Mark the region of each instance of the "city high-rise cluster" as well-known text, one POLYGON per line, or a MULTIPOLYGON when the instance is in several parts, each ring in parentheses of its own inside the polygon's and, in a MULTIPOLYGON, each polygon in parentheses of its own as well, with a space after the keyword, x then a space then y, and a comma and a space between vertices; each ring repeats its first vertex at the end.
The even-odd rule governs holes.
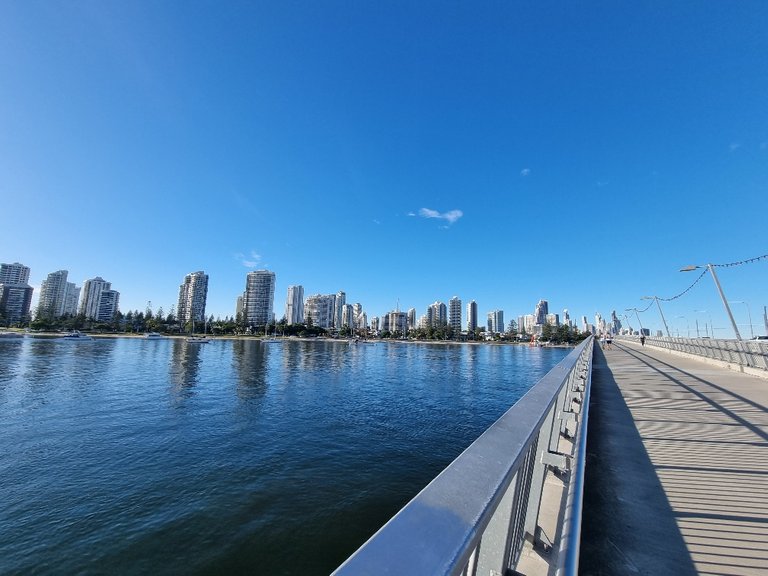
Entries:
MULTIPOLYGON (((91 320, 108 322, 113 319, 118 310, 120 293, 111 289, 111 284, 98 277, 85 281, 82 289, 68 280, 68 270, 58 270, 47 275, 41 286, 36 315, 39 318, 52 320, 63 316, 80 314, 91 320)), ((0 264, 0 313, 5 323, 13 324, 29 321, 33 289, 28 283, 30 268, 19 263, 0 264)))

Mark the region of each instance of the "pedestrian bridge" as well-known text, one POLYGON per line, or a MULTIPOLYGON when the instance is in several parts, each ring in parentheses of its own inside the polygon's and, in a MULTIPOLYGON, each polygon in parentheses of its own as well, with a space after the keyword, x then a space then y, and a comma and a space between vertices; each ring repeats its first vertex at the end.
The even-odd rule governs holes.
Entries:
MULTIPOLYGON (((668 339, 649 339, 644 346, 632 339, 617 340, 609 349, 602 349, 591 339, 582 343, 336 571, 337 576, 368 574, 419 575, 655 574, 768 574, 768 369, 768 344, 757 343, 721 359, 696 357, 695 343, 683 343, 688 349, 675 349, 668 339)), ((701 343, 711 357, 718 340, 701 343)))

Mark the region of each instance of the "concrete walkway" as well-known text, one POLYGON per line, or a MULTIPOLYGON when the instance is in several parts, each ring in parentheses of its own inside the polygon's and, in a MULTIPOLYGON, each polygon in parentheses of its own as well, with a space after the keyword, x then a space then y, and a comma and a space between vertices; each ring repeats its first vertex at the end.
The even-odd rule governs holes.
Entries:
POLYGON ((595 350, 590 413, 580 572, 589 576, 646 574, 655 575, 715 574, 720 575, 768 575, 768 381, 669 354, 661 350, 622 342, 607 350, 595 350))

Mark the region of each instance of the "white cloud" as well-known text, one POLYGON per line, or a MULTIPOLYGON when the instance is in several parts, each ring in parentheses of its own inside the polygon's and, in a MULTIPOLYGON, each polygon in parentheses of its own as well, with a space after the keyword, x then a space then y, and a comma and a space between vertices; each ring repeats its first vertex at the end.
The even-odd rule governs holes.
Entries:
POLYGON ((526 177, 530 175, 531 174, 531 170, 528 168, 524 168, 520 173, 521 176, 526 177))
POLYGON ((413 217, 417 215, 413 212, 409 212, 407 215, 410 217, 413 217))
POLYGON ((736 142, 732 142, 729 146, 730 151, 732 152, 740 148, 741 147, 741 143, 736 142))
POLYGON ((444 219, 450 224, 454 223, 463 216, 463 211, 455 209, 444 213, 441 213, 438 211, 427 208, 421 208, 419 211, 419 216, 426 218, 431 218, 444 219))
POLYGON ((242 263, 242 265, 248 268, 254 268, 260 265, 262 258, 259 254, 252 250, 248 256, 241 253, 236 254, 236 258, 242 263))

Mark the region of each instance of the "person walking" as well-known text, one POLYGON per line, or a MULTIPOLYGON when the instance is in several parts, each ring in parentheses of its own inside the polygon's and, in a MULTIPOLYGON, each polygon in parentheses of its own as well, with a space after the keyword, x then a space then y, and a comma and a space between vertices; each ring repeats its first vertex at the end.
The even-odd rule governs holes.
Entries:
POLYGON ((643 335, 641 335, 640 338, 641 345, 644 346, 645 342, 645 336, 643 335))

